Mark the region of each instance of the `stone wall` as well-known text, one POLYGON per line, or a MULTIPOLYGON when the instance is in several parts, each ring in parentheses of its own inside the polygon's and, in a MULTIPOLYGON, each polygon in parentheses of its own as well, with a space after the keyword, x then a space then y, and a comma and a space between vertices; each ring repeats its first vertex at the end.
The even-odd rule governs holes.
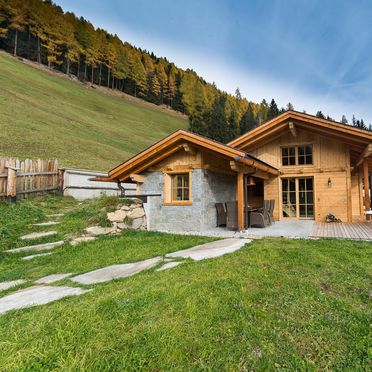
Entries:
POLYGON ((126 203, 118 206, 116 211, 107 213, 108 220, 112 222, 114 229, 122 230, 124 229, 147 230, 147 221, 142 201, 137 199, 133 200, 129 199, 126 203))
POLYGON ((188 206, 164 206, 164 176, 162 172, 144 172, 145 180, 141 187, 141 194, 160 194, 160 196, 152 196, 148 197, 148 202, 144 204, 147 218, 147 228, 150 230, 175 231, 200 231, 207 230, 216 226, 216 216, 215 203, 236 200, 236 177, 214 173, 200 169, 196 169, 192 171, 192 205, 188 206))

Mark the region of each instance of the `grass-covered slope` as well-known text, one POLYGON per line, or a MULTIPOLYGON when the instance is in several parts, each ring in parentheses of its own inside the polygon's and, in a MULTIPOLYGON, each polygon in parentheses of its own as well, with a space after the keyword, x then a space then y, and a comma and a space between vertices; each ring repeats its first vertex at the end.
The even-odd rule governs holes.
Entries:
POLYGON ((3 53, 0 53, 0 156, 55 158, 60 159, 61 165, 103 170, 108 170, 168 134, 187 125, 187 121, 180 116, 168 114, 160 109, 138 102, 129 102, 121 97, 103 93, 95 89, 50 73, 21 62, 3 53))

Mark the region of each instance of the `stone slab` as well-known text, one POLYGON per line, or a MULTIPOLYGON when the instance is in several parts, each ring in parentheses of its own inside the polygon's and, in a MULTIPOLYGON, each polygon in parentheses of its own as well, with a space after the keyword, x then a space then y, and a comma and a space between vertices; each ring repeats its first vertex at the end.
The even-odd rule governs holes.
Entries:
POLYGON ((205 259, 218 257, 226 254, 231 253, 242 248, 246 244, 252 241, 248 239, 239 239, 232 238, 228 239, 220 240, 196 246, 191 248, 167 254, 166 257, 175 257, 190 258, 196 261, 205 259))
POLYGON ((60 246, 64 244, 64 241, 62 240, 60 241, 50 243, 40 244, 29 246, 22 247, 10 249, 11 250, 9 250, 4 251, 10 253, 15 253, 27 251, 39 251, 50 250, 60 246))
POLYGON ((76 238, 72 240, 71 240, 70 244, 73 246, 75 246, 81 243, 86 242, 92 241, 96 240, 96 237, 92 236, 83 236, 81 237, 76 238))
POLYGON ((172 262, 168 262, 164 264, 164 265, 154 271, 163 271, 177 266, 184 263, 185 262, 179 261, 170 261, 172 262))
POLYGON ((36 232, 25 235, 20 237, 21 240, 31 240, 54 235, 57 234, 57 231, 47 231, 45 232, 36 232))
POLYGON ((50 253, 44 253, 32 255, 27 256, 20 258, 23 260, 29 260, 39 257, 51 255, 54 253, 52 252, 48 252, 50 253))
POLYGON ((71 280, 77 283, 86 285, 106 282, 115 279, 128 277, 136 274, 142 271, 147 270, 155 266, 162 261, 162 257, 156 257, 149 259, 133 263, 113 265, 96 270, 71 278, 71 280))
POLYGON ((33 224, 33 226, 41 226, 39 227, 46 226, 51 226, 60 224, 60 222, 54 221, 48 221, 46 222, 45 222, 33 224))
POLYGON ((52 218, 58 218, 64 216, 64 213, 59 213, 55 214, 52 214, 46 215, 47 217, 52 218))
POLYGON ((94 236, 104 235, 112 233, 115 231, 115 228, 111 227, 107 227, 93 226, 94 227, 89 227, 84 230, 89 234, 89 235, 94 236))
POLYGON ((0 282, 0 291, 2 291, 19 285, 25 283, 25 280, 21 279, 17 280, 10 281, 0 282))
POLYGON ((68 273, 64 274, 54 274, 43 277, 35 281, 35 283, 40 284, 50 284, 66 278, 72 275, 72 273, 68 273))
POLYGON ((60 299, 66 297, 80 295, 88 291, 81 288, 71 287, 45 286, 34 286, 10 294, 1 298, 0 299, 0 314, 13 310, 34 306, 46 304, 60 299))

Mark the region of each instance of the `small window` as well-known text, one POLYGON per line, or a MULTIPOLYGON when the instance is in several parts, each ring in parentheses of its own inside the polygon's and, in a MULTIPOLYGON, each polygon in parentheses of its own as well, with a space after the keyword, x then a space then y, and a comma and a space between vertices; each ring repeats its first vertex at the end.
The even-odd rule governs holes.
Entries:
POLYGON ((312 156, 313 150, 312 145, 306 145, 304 146, 298 146, 298 164, 301 165, 311 165, 313 162, 312 156))
POLYGON ((189 201, 190 199, 190 178, 188 173, 184 174, 176 174, 172 175, 172 201, 189 201))
POLYGON ((307 165, 313 165, 313 145, 301 145, 299 146, 290 146, 282 147, 282 166, 307 165))
POLYGON ((294 165, 296 164, 295 147, 293 146, 289 146, 287 147, 283 147, 282 150, 282 162, 283 166, 294 165))

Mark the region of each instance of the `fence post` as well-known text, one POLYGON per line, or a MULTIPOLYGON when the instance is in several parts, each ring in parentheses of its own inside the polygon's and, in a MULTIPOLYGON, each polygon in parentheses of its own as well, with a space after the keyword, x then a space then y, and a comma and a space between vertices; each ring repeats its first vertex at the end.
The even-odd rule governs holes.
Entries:
POLYGON ((64 191, 64 174, 65 170, 63 169, 58 169, 58 191, 63 197, 64 191))
POLYGON ((6 199, 9 201, 14 202, 16 201, 16 197, 17 175, 17 168, 16 168, 9 165, 7 167, 6 165, 7 171, 7 180, 6 195, 6 199))

